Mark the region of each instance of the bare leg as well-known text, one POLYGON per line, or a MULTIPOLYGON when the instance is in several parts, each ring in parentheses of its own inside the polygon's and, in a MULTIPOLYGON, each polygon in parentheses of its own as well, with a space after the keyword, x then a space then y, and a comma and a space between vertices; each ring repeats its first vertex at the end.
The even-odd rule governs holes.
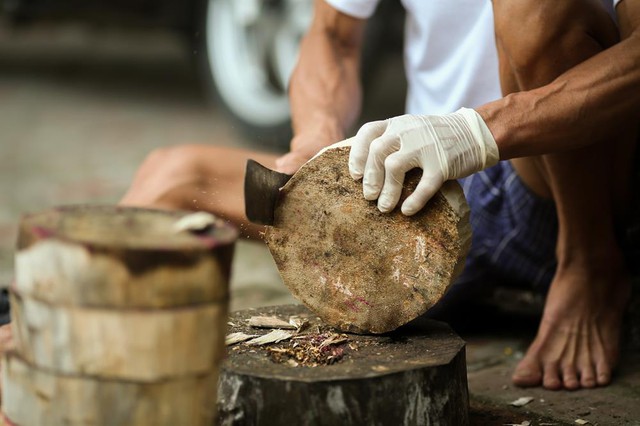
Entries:
MULTIPOLYGON (((633 146, 631 132, 625 131, 617 139, 581 150, 512 161, 514 167, 525 183, 541 196, 553 197, 557 207, 559 232, 556 249, 558 267, 547 297, 545 308, 537 336, 513 374, 514 383, 521 386, 543 386, 549 389, 591 387, 608 384, 617 359, 622 314, 629 296, 630 288, 620 249, 614 234, 615 221, 622 217, 630 172, 633 146)), ((500 59, 501 83, 505 93, 536 88, 549 83, 564 71, 594 55, 617 40, 617 32, 613 23, 599 3, 585 0, 547 1, 536 0, 513 2, 505 0, 494 0, 497 42, 500 59)))
POLYGON ((158 149, 150 154, 140 167, 130 188, 121 201, 121 205, 152 207, 157 208, 208 211, 230 221, 238 226, 244 236, 258 239, 264 228, 248 222, 245 215, 243 188, 245 164, 247 159, 251 158, 273 169, 278 155, 220 147, 203 145, 181 145, 173 147, 158 149))

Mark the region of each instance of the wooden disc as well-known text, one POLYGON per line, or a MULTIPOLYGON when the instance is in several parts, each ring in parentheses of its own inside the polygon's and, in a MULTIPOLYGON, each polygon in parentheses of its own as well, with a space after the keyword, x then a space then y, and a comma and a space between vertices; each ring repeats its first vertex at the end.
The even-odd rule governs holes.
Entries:
POLYGON ((406 326, 386 335, 345 334, 338 344, 326 344, 328 335, 335 334, 336 330, 326 325, 315 315, 299 304, 246 310, 233 313, 230 319, 232 326, 230 332, 243 332, 247 334, 264 334, 270 331, 247 326, 247 320, 253 316, 272 316, 287 321, 293 316, 306 320, 308 325, 293 338, 279 343, 257 346, 240 343, 229 347, 220 372, 218 405, 219 425, 292 425, 431 424, 464 425, 468 423, 468 398, 464 343, 445 323, 428 320, 406 326), (330 352, 337 354, 332 360, 324 357, 325 362, 304 362, 307 353, 321 357, 330 352))
MULTIPOLYGON (((351 178, 348 171, 348 146, 328 150, 303 166, 281 190, 281 199, 276 209, 274 226, 268 228, 265 237, 284 282, 294 295, 329 324, 341 329, 356 332, 383 333, 397 328, 424 313, 440 299, 463 267, 470 244, 469 210, 459 184, 454 181, 447 182, 422 211, 411 217, 403 216, 398 207, 389 214, 380 213, 375 202, 366 201, 362 195, 362 183, 351 178)), ((416 169, 408 174, 399 206, 417 184, 421 174, 416 169)))
POLYGON ((175 224, 191 212, 173 212, 136 208, 109 206, 66 206, 23 217, 20 225, 16 261, 16 276, 15 287, 21 294, 52 303, 99 307, 154 308, 186 306, 198 303, 227 302, 228 294, 228 280, 234 243, 238 231, 219 219, 205 232, 176 232, 175 224))
POLYGON ((13 353, 3 355, 2 364, 3 411, 10 424, 18 426, 43 425, 58 425, 81 426, 90 425, 169 426, 182 425, 211 426, 215 411, 217 371, 202 376, 188 376, 178 379, 147 383, 107 380, 87 377, 58 374, 32 366, 13 353))

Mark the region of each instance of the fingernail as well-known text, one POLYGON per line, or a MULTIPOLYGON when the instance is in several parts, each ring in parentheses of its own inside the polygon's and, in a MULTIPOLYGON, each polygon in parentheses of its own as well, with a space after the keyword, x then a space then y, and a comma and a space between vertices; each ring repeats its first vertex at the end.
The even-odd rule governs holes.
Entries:
POLYGON ((410 216, 414 215, 417 211, 412 207, 410 208, 403 205, 401 209, 401 212, 406 216, 410 216))
POLYGON ((363 176, 361 172, 357 171, 350 171, 350 173, 351 177, 355 180, 358 180, 362 178, 363 176))
POLYGON ((379 189, 373 186, 366 183, 364 183, 363 186, 363 190, 364 198, 367 200, 371 201, 377 199, 379 194, 379 189))
POLYGON ((379 199, 378 204, 378 208, 381 212, 386 213, 391 211, 392 209, 393 211, 393 207, 389 201, 384 199, 379 199))

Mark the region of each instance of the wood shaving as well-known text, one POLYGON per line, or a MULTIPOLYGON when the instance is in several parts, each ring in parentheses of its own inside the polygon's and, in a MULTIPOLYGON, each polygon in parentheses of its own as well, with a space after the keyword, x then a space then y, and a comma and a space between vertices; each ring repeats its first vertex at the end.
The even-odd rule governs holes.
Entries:
POLYGON ((577 419, 573 422, 579 425, 586 425, 590 423, 589 421, 582 419, 577 419))
POLYGON ((225 341, 225 345, 229 346, 242 342, 246 341, 255 337, 257 337, 257 335, 251 335, 240 332, 236 332, 230 334, 226 336, 225 341))
POLYGON ((263 345, 267 344, 276 343, 289 339, 294 335, 294 333, 283 330, 276 329, 264 335, 255 338, 245 343, 248 345, 263 345))
POLYGON ((289 318, 289 324, 290 324, 296 328, 297 332, 301 332, 302 331, 308 327, 309 323, 308 321, 300 317, 296 316, 293 316, 289 318))
POLYGON ((217 222, 217 217, 209 213, 202 211, 187 215, 181 218, 173 224, 173 232, 178 233, 186 231, 190 232, 197 231, 203 231, 212 226, 217 222))
POLYGON ((528 404, 535 399, 533 398, 535 397, 522 397, 509 403, 511 405, 516 407, 520 407, 528 404))
POLYGON ((249 318, 248 323, 251 327, 260 328, 286 329, 297 329, 297 327, 289 322, 280 319, 276 317, 260 316, 256 316, 249 318))
POLYGON ((373 368, 371 369, 377 372, 384 372, 389 371, 389 368, 385 366, 381 365, 376 365, 378 366, 374 366, 370 367, 373 368))

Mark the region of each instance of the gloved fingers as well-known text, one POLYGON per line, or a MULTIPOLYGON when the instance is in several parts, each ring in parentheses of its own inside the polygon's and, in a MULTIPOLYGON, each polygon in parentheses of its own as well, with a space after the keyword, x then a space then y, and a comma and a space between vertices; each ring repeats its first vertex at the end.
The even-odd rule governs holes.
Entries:
POLYGON ((350 174, 354 180, 362 179, 369 154, 369 148, 372 142, 383 134, 387 127, 387 120, 380 121, 370 122, 363 125, 359 130, 353 140, 349 157, 349 168, 350 174))
POLYGON ((403 203, 401 209, 402 213, 407 216, 413 215, 420 211, 435 194, 439 190, 443 183, 443 178, 438 175, 428 175, 424 170, 421 179, 412 194, 407 197, 403 203))
POLYGON ((384 164, 384 184, 380 192, 378 200, 378 209, 384 213, 392 211, 398 203, 402 190, 406 172, 416 167, 416 162, 412 158, 401 152, 395 152, 386 157, 384 164))
POLYGON ((363 193, 366 200, 374 200, 378 198, 385 182, 386 159, 400 149, 401 143, 397 135, 389 134, 384 134, 370 143, 369 152, 364 171, 363 182, 363 193))

